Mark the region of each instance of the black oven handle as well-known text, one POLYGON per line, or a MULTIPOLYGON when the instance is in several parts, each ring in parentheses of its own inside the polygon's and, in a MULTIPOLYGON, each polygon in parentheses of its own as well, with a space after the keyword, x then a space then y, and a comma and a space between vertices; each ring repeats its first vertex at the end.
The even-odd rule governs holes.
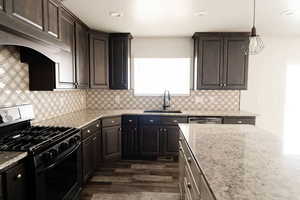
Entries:
POLYGON ((45 168, 42 168, 42 169, 38 171, 38 173, 42 173, 55 167, 71 155, 76 151, 78 150, 78 149, 81 145, 80 143, 77 145, 69 152, 63 157, 58 159, 52 163, 52 164, 45 168))

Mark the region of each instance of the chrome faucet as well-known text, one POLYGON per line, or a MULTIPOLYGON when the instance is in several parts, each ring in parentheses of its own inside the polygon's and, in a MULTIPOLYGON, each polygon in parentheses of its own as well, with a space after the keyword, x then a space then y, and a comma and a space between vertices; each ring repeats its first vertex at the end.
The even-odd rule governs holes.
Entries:
POLYGON ((167 90, 164 91, 163 100, 163 110, 167 110, 167 107, 168 109, 171 105, 171 99, 170 92, 167 90))

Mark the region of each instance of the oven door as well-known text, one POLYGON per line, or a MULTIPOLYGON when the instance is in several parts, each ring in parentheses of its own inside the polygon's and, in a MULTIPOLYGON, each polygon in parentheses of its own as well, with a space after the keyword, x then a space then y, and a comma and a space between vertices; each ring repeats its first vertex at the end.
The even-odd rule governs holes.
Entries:
POLYGON ((80 161, 81 155, 80 144, 77 144, 73 149, 68 151, 54 162, 37 170, 36 177, 37 182, 36 183, 36 200, 69 200, 74 199, 74 198, 79 195, 81 187, 80 188, 81 178, 81 159, 80 161))

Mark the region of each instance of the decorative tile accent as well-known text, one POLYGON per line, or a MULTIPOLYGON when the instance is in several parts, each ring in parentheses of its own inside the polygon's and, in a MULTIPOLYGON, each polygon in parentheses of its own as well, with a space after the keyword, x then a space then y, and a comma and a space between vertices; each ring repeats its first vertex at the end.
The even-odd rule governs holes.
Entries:
MULTIPOLYGON (((137 110, 142 109, 161 109, 163 100, 162 96, 134 96, 132 89, 128 91, 124 90, 88 90, 87 93, 87 107, 91 109, 111 110, 114 109, 133 109, 137 110)), ((240 91, 233 90, 227 91, 204 90, 202 91, 191 91, 191 96, 175 96, 171 97, 171 108, 178 110, 190 110, 213 111, 239 111, 240 91)))
POLYGON ((35 122, 51 118, 60 115, 78 110, 85 109, 86 107, 86 91, 82 90, 66 91, 50 91, 45 92, 29 91, 29 86, 28 65, 20 62, 19 52, 16 47, 10 46, 0 46, 0 106, 9 106, 17 104, 24 104, 28 103, 33 105, 36 118, 35 122))

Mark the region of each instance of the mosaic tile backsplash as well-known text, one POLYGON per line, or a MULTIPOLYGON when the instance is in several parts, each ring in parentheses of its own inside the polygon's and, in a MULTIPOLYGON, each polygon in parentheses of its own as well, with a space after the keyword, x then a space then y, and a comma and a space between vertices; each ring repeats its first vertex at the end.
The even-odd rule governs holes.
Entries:
MULTIPOLYGON (((204 90, 206 91, 191 91, 191 96, 175 96, 171 97, 171 109, 182 110, 190 110, 213 111, 239 111, 240 107, 240 92, 235 90, 229 91, 204 90)), ((134 96, 132 90, 87 90, 87 107, 91 109, 101 109, 105 110, 112 109, 162 109, 163 98, 160 96, 148 97, 150 96, 134 96)))
MULTIPOLYGON (((48 119, 59 115, 87 108, 94 109, 108 110, 115 109, 160 109, 162 105, 162 97, 158 97, 134 96, 132 90, 91 90, 57 91, 45 92, 29 91, 28 87, 29 83, 28 70, 28 65, 20 62, 19 56, 19 52, 16 47, 8 46, 0 46, 0 106, 7 106, 19 104, 29 103, 33 105, 37 121, 48 119)), ((171 108, 181 110, 221 111, 238 111, 240 102, 240 91, 224 91, 206 90, 204 91, 192 91, 190 96, 174 96, 171 100, 171 108)))
POLYGON ((22 104, 29 103, 33 105, 36 118, 35 121, 39 121, 43 120, 67 113, 86 108, 86 91, 82 90, 66 91, 44 92, 29 91, 28 65, 20 62, 19 55, 19 51, 15 47, 11 46, 0 46, 0 106, 8 106, 18 104, 22 104))

